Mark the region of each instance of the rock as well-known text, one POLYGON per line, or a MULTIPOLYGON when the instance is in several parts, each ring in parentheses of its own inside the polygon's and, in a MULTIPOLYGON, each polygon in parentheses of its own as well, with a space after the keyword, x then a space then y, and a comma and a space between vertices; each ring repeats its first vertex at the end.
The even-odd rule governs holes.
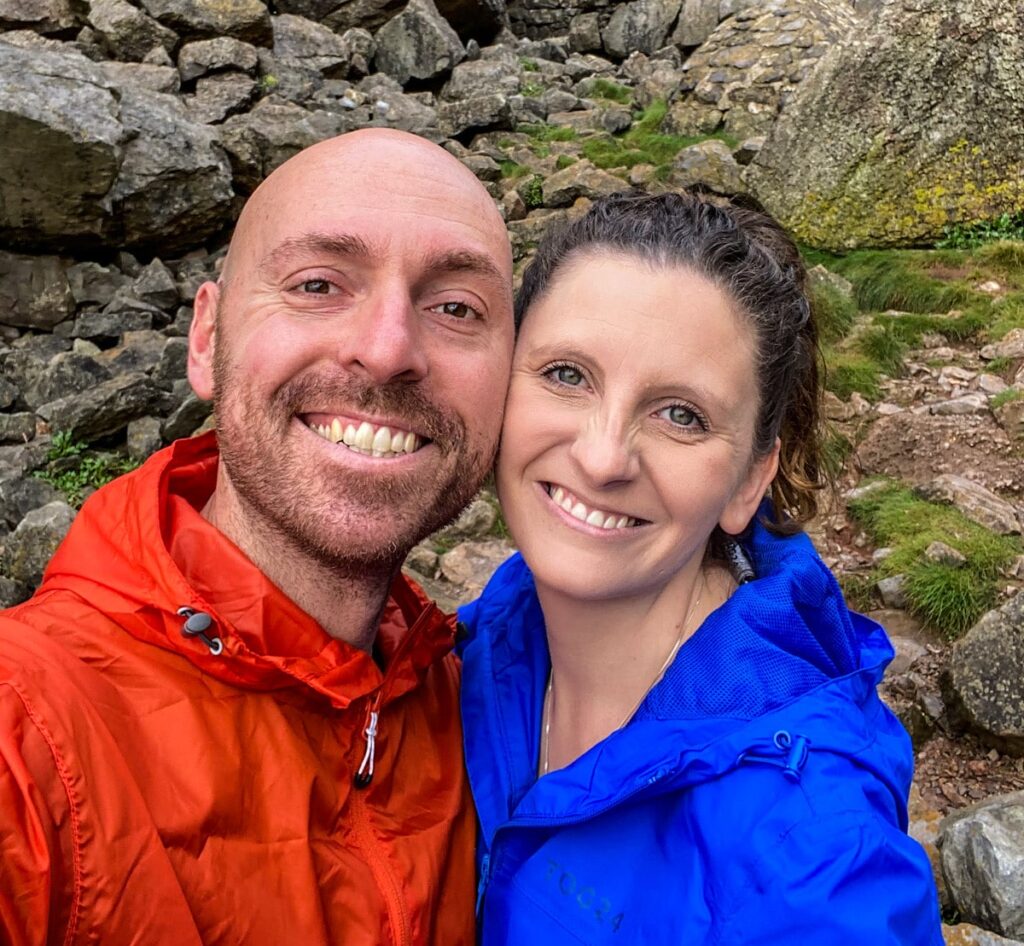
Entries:
POLYGON ((977 378, 977 384, 980 391, 990 396, 999 394, 1008 389, 1009 385, 999 376, 987 373, 982 373, 977 378))
POLYGON ((988 613, 954 646, 943 682, 954 716, 961 724, 978 733, 987 744, 1015 755, 1024 755, 1024 594, 1018 594, 999 608, 988 613))
POLYGON ((905 585, 906 583, 905 576, 901 574, 885 578, 878 581, 876 586, 885 607, 900 610, 906 609, 909 603, 907 598, 905 585))
POLYGON ((188 115, 192 121, 209 124, 220 122, 230 115, 236 114, 247 109, 256 96, 258 86, 253 78, 243 73, 235 72, 228 72, 203 77, 198 80, 194 96, 186 100, 188 115))
POLYGON ((180 77, 177 69, 170 65, 154 65, 142 63, 104 62, 100 64, 106 77, 114 86, 140 88, 162 93, 176 93, 180 87, 180 77))
POLYGON ((60 501, 64 498, 56 489, 42 479, 32 476, 13 476, 6 478, 0 478, 0 524, 5 524, 11 528, 15 528, 29 512, 56 501, 60 501))
POLYGON ((542 187, 544 205, 548 207, 568 207, 581 197, 589 199, 612 194, 627 189, 624 181, 608 172, 595 167, 592 163, 586 160, 580 160, 566 168, 553 174, 544 181, 542 187))
POLYGON ((217 146, 214 131, 189 120, 184 108, 175 98, 141 90, 123 89, 121 101, 121 116, 125 128, 136 135, 125 147, 121 171, 111 194, 121 219, 125 243, 130 246, 159 247, 162 253, 172 254, 195 246, 231 222, 234 195, 230 166, 226 157, 217 146))
POLYGON ((347 73, 349 64, 348 49, 340 36, 327 27, 296 15, 283 14, 273 17, 274 55, 280 59, 294 61, 328 76, 343 76, 347 73))
POLYGON ((307 146, 342 133, 355 126, 352 120, 344 115, 317 110, 307 110, 293 104, 280 104, 264 99, 248 113, 228 118, 219 130, 219 139, 229 155, 235 175, 235 185, 244 193, 249 193, 278 166, 307 146))
POLYGON ((117 174, 125 132, 118 118, 118 102, 101 69, 79 55, 45 50, 26 51, 0 42, 0 141, 6 142, 0 169, 0 242, 60 248, 77 243, 92 246, 106 231, 110 217, 106 197, 117 174))
POLYGON ((575 15, 570 22, 568 40, 570 49, 575 52, 587 52, 598 51, 602 49, 602 43, 600 27, 600 17, 598 13, 592 12, 575 15))
POLYGON ((957 568, 963 567, 967 562, 967 558, 959 551, 943 542, 936 540, 929 544, 924 553, 924 557, 931 562, 957 568))
POLYGON ((766 140, 766 136, 760 135, 744 139, 733 153, 733 155, 738 164, 745 166, 749 165, 763 148, 766 140))
POLYGON ((672 43, 682 46, 700 46, 712 33, 720 21, 720 0, 683 0, 677 26, 671 37, 672 43))
POLYGON ((1016 328, 1008 332, 1001 341, 983 347, 980 352, 982 358, 986 360, 999 359, 1017 359, 1024 358, 1024 328, 1016 328))
POLYGON ((157 46, 169 51, 177 45, 178 38, 175 33, 125 0, 90 0, 89 6, 88 21, 97 34, 100 44, 109 56, 118 60, 140 62, 157 46))
POLYGON ((427 79, 447 73, 465 57, 465 50, 457 34, 440 15, 432 0, 411 0, 404 10, 381 27, 376 36, 376 67, 403 85, 411 79, 427 79))
POLYGON ((1021 524, 1015 507, 984 487, 962 476, 954 474, 942 474, 929 483, 918 487, 918 492, 928 500, 953 504, 969 519, 1001 535, 1020 534, 1021 524))
POLYGON ((903 246, 935 243, 949 225, 966 224, 1024 210, 1024 158, 1015 129, 1024 123, 1024 77, 1016 66, 1024 56, 1024 42, 1015 5, 998 0, 923 0, 913 3, 886 3, 863 27, 857 42, 847 44, 825 59, 783 113, 746 177, 755 195, 803 243, 836 250, 864 246, 903 246))
POLYGON ((269 46, 272 42, 272 30, 269 12, 262 0, 140 0, 147 11, 161 23, 174 30, 184 39, 200 39, 221 36, 232 37, 261 46, 269 46))
POLYGON ((158 366, 168 339, 159 331, 144 329, 123 332, 120 346, 101 352, 96 359, 106 365, 115 376, 133 372, 143 372, 149 374, 158 366))
POLYGON ((118 291, 127 284, 127 280, 115 267, 106 267, 94 262, 76 263, 68 269, 66 275, 74 301, 79 306, 91 303, 105 305, 110 302, 118 291))
POLYGON ((0 251, 0 324, 47 330, 69 317, 75 311, 75 301, 67 276, 67 262, 52 256, 20 256, 0 251))
POLYGON ((36 429, 36 419, 34 414, 29 412, 19 413, 0 413, 0 443, 18 442, 23 443, 35 438, 36 429))
POLYGON ((186 338, 180 337, 173 337, 167 339, 160 354, 159 360, 151 375, 152 380, 163 388, 169 390, 176 381, 181 381, 186 378, 188 349, 188 343, 186 338))
POLYGON ((970 922, 1008 936, 1024 937, 1024 792, 1016 792, 987 800, 947 816, 941 824, 939 841, 943 872, 950 895, 961 917, 970 922))
POLYGON ((4 378, 0 377, 0 410, 5 410, 15 403, 18 396, 18 391, 16 387, 4 378))
POLYGON ((359 28, 353 28, 346 31, 341 38, 345 57, 349 65, 349 74, 358 77, 368 75, 371 71, 371 64, 376 53, 376 40, 367 30, 359 28))
POLYGON ((858 21, 848 4, 823 0, 786 0, 782 2, 764 2, 720 5, 718 17, 722 21, 682 66, 677 100, 673 108, 677 134, 706 134, 723 124, 729 133, 740 139, 770 134, 780 110, 789 103, 828 50, 841 42, 858 21))
POLYGON ((421 544, 413 547, 406 558, 405 567, 413 569, 418 574, 428 578, 433 578, 437 573, 439 562, 439 556, 435 551, 421 544))
POLYGON ((154 258, 133 281, 132 292, 141 301, 162 309, 174 309, 179 303, 179 291, 173 275, 169 269, 159 258, 154 258))
POLYGON ((32 589, 0 574, 0 609, 5 609, 10 608, 28 599, 32 593, 32 589))
POLYGON ((212 410, 212 402, 200 400, 195 394, 190 392, 183 401, 161 425, 160 431, 164 441, 168 442, 185 437, 191 436, 210 414, 212 410))
POLYGON ((998 422, 1008 435, 1019 440, 1024 434, 1024 397, 1002 403, 994 412, 998 422))
POLYGON ((28 513, 6 540, 0 563, 2 573, 19 583, 33 588, 38 586, 45 568, 57 547, 66 535, 75 515, 74 510, 64 502, 56 501, 28 513))
POLYGON ((744 192, 744 187, 740 167, 733 157, 730 148, 723 142, 715 139, 711 139, 682 149, 675 159, 669 178, 671 185, 678 187, 686 187, 701 184, 717 193, 729 195, 744 192))
POLYGON ((512 94, 518 92, 520 87, 520 66, 515 56, 509 51, 503 49, 500 55, 475 61, 465 61, 455 66, 441 93, 441 98, 446 101, 454 101, 473 98, 483 95, 498 93, 512 94))
POLYGON ((988 409, 988 401, 984 395, 973 393, 963 396, 929 404, 928 409, 930 413, 937 415, 961 415, 987 413, 988 409))
POLYGON ((3 359, 3 371, 18 387, 21 399, 28 408, 36 411, 44 404, 66 397, 74 397, 80 392, 109 379, 110 372, 92 357, 74 352, 62 352, 45 361, 27 352, 14 352, 3 359))
POLYGON ((127 427, 126 440, 127 452, 129 457, 141 462, 162 447, 163 443, 160 431, 161 421, 158 417, 142 417, 131 421, 127 427))
POLYGON ((446 580, 462 587, 469 594, 478 594, 498 566, 514 552, 512 546, 503 540, 485 540, 462 543, 440 557, 440 572, 446 580))
POLYGON ((945 946, 1024 946, 1024 942, 1016 939, 1009 939, 967 923, 959 923, 952 926, 943 923, 942 930, 945 946))
POLYGON ((469 131, 479 131, 487 129, 511 129, 513 125, 512 113, 508 99, 504 94, 495 92, 449 102, 442 103, 438 111, 438 118, 442 131, 449 137, 459 136, 469 131))
POLYGON ((132 373, 110 379, 82 392, 40 406, 36 412, 51 424, 51 429, 66 431, 76 440, 88 442, 121 432, 131 420, 154 413, 161 405, 163 396, 150 379, 141 374, 132 373))
POLYGON ((193 41, 183 46, 178 55, 178 67, 182 82, 188 82, 211 73, 232 70, 238 70, 251 75, 255 73, 258 65, 258 54, 255 46, 229 37, 217 37, 212 39, 193 41))
POLYGON ((648 55, 665 45, 669 33, 679 13, 682 0, 632 0, 616 8, 602 34, 604 47, 613 57, 624 58, 634 51, 640 51, 648 55))
POLYGON ((69 0, 0 0, 0 30, 29 29, 41 34, 62 33, 75 28, 80 23, 76 14, 76 5, 69 0))
POLYGON ((77 317, 72 334, 73 338, 91 340, 106 343, 115 342, 126 332, 142 331, 152 328, 155 314, 159 314, 159 310, 128 297, 118 296, 102 312, 88 311, 84 312, 77 317))
POLYGON ((927 655, 928 651, 926 647, 914 639, 890 633, 889 638, 895 652, 894 658, 886 670, 886 676, 896 676, 908 672, 915 661, 927 655))
POLYGON ((486 536, 494 526, 497 520, 497 512, 494 506, 485 499, 476 499, 465 509, 453 523, 440 532, 447 539, 455 539, 480 538, 486 536))

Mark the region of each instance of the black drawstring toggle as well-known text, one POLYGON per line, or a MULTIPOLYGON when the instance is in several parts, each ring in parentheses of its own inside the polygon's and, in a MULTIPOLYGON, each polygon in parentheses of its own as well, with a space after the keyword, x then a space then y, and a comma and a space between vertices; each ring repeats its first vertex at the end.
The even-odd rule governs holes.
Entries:
POLYGON ((212 617, 206 612, 196 611, 188 607, 182 607, 177 610, 178 615, 186 618, 181 630, 186 639, 196 637, 206 645, 213 656, 219 656, 223 650, 223 641, 217 636, 210 637, 207 632, 214 624, 212 617))

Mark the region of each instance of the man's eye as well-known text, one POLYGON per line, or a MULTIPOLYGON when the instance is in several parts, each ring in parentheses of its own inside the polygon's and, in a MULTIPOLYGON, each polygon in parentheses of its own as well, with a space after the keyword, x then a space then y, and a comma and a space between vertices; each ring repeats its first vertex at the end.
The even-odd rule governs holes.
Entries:
POLYGON ((331 285, 329 281, 322 279, 311 279, 303 282, 300 287, 303 292, 313 294, 321 294, 325 295, 330 293, 331 285))
POLYGON ((451 301, 435 307, 445 314, 456 319, 469 321, 479 319, 480 315, 476 310, 466 303, 457 301, 451 301))

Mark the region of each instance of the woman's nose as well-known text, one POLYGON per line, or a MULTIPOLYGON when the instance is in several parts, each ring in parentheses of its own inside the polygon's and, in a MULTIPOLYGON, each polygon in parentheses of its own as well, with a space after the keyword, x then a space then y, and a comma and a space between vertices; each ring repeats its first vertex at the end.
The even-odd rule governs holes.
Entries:
POLYGON ((631 480, 636 476, 639 461, 631 433, 626 425, 611 418, 595 415, 590 417, 580 430, 570 450, 571 455, 590 484, 595 487, 604 487, 631 480))

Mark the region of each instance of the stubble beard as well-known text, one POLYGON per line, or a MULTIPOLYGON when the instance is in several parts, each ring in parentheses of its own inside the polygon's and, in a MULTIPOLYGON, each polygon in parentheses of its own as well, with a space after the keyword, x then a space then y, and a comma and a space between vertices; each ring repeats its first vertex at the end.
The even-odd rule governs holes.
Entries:
POLYGON ((268 402, 229 365, 217 346, 214 365, 214 399, 221 461, 250 522, 246 524, 263 538, 264 554, 274 554, 273 545, 286 545, 342 578, 366 578, 394 574, 413 545, 456 517, 478 491, 491 467, 496 441, 474 449, 468 441, 465 423, 456 413, 435 406, 413 385, 405 383, 375 387, 345 375, 300 375, 275 391, 268 402), (432 471, 388 472, 385 460, 379 473, 363 473, 322 463, 312 453, 303 455, 295 450, 297 413, 328 405, 344 405, 356 412, 397 417, 431 441, 441 458, 432 471))

